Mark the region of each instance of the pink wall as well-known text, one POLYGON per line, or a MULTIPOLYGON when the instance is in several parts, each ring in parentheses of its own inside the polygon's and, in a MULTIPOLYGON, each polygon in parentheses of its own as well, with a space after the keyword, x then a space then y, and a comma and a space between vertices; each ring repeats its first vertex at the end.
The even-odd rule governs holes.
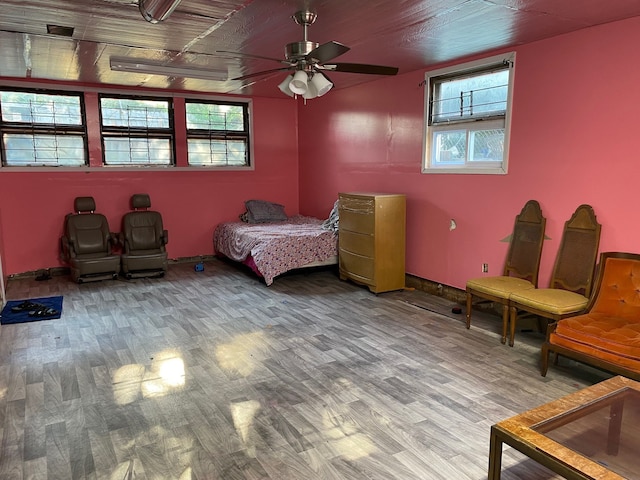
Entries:
MULTIPOLYGON (((295 105, 287 99, 254 98, 253 103, 253 117, 254 171, 147 171, 135 170, 125 171, 96 167, 87 172, 17 172, 7 168, 0 170, 0 205, 2 216, 4 274, 13 274, 61 265, 58 256, 58 240, 62 232, 64 215, 72 211, 74 197, 89 195, 95 198, 98 212, 105 214, 113 231, 119 231, 122 215, 128 211, 130 196, 135 193, 150 193, 152 208, 162 213, 165 226, 169 231, 168 253, 170 258, 177 258, 213 254, 212 237, 214 225, 222 221, 235 219, 244 211, 242 202, 253 197, 284 203, 288 214, 298 213, 297 116, 295 105)), ((92 165, 101 158, 99 136, 92 141, 90 134, 90 153, 92 165)), ((87 101, 88 119, 97 119, 97 102, 87 101)), ((177 151, 178 161, 184 161, 184 148, 177 151)))
MULTIPOLYGON (((242 202, 249 198, 262 198, 286 204, 288 214, 301 213, 325 217, 340 191, 406 192, 407 196, 407 273, 463 289, 467 278, 479 276, 481 263, 489 263, 491 275, 500 273, 508 244, 501 241, 510 234, 515 216, 530 197, 539 201, 548 220, 539 285, 547 285, 564 223, 580 203, 592 204, 603 227, 601 250, 640 251, 633 200, 640 177, 634 113, 639 103, 640 67, 633 61, 640 38, 640 17, 518 47, 509 175, 421 175, 423 104, 422 71, 382 79, 345 90, 336 90, 304 106, 289 99, 254 98, 255 172, 149 171, 112 171, 96 168, 88 172, 16 172, 0 169, 0 189, 5 275, 59 265, 58 244, 64 215, 71 211, 74 196, 94 195, 99 210, 107 215, 113 230, 117 230, 131 193, 149 192, 154 208, 161 211, 170 234, 169 253, 171 259, 212 253, 211 237, 214 226, 221 221, 233 219, 242 211, 242 202), (459 228, 449 231, 449 220, 454 218, 459 228)), ((92 162, 99 153, 94 138, 91 150, 92 162)))
POLYGON ((538 199, 547 218, 547 236, 542 257, 539 286, 547 286, 564 224, 580 203, 592 204, 602 226, 601 251, 611 250, 640 252, 640 227, 636 222, 635 200, 640 180, 640 160, 636 112, 640 103, 640 65, 635 61, 640 35, 640 18, 626 20, 518 47, 517 51, 509 175, 421 175, 424 90, 419 86, 425 72, 414 72, 343 90, 336 90, 300 108, 300 206, 302 213, 322 216, 340 191, 364 191, 399 192, 407 194, 407 273, 463 289, 468 278, 480 276, 481 263, 489 263, 489 275, 501 273, 508 243, 500 241, 511 233, 514 218, 528 199, 538 199), (459 228, 449 231, 449 219, 455 219, 459 228))

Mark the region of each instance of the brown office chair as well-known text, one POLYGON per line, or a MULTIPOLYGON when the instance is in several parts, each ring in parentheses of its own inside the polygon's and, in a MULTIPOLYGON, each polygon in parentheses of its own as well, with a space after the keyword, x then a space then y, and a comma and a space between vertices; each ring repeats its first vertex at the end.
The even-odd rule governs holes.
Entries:
POLYGON ((509 299, 512 293, 522 290, 537 288, 537 284, 546 220, 543 216, 538 201, 530 200, 525 205, 516 219, 502 276, 490 276, 477 278, 469 280, 466 285, 466 327, 470 329, 471 321, 472 297, 477 297, 489 302, 497 302, 502 304, 502 318, 503 324, 502 343, 506 343, 507 330, 509 315, 509 299))
POLYGON ((164 230, 162 218, 159 212, 148 210, 151 205, 149 195, 145 194, 134 194, 131 198, 132 211, 124 215, 122 223, 121 241, 123 248, 121 256, 122 262, 122 270, 126 278, 158 276, 163 276, 167 270, 168 265, 167 254, 165 246, 168 242, 168 231, 164 230))
POLYGON ((533 315, 555 321, 580 314, 586 309, 591 292, 598 252, 601 229, 592 207, 588 205, 580 205, 565 225, 549 288, 536 289, 514 292, 510 298, 510 345, 513 346, 518 312, 523 311, 533 315))
POLYGON ((74 214, 68 214, 65 219, 64 233, 61 239, 62 258, 70 267, 72 279, 79 283, 108 279, 116 279, 120 270, 120 257, 112 252, 112 248, 117 242, 115 234, 111 233, 105 215, 95 213, 95 200, 91 197, 77 197, 74 202, 74 214))

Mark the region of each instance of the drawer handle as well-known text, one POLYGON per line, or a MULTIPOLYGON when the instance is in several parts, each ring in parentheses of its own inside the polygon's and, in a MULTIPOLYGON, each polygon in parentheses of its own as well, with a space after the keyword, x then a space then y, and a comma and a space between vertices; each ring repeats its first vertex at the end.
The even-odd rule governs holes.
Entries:
POLYGON ((373 212, 373 210, 371 209, 357 208, 341 207, 341 210, 361 214, 369 214, 373 212))

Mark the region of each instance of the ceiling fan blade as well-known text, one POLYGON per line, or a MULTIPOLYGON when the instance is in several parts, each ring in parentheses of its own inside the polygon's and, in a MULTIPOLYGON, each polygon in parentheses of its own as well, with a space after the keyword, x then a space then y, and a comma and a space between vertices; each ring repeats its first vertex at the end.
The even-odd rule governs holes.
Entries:
POLYGON ((292 63, 286 60, 268 57, 257 55, 243 53, 239 52, 225 51, 216 51, 216 53, 221 53, 230 55, 235 56, 243 57, 247 57, 259 59, 269 60, 288 65, 292 63))
POLYGON ((319 46, 310 52, 306 55, 306 59, 309 60, 313 59, 316 63, 322 63, 326 62, 343 54, 350 50, 350 48, 338 42, 330 41, 319 46))
POLYGON ((396 75, 399 69, 396 67, 377 65, 360 64, 352 63, 337 63, 333 64, 324 64, 319 67, 330 71, 351 73, 385 75, 396 75))
POLYGON ((288 67, 284 67, 282 68, 272 69, 253 73, 245 75, 231 79, 232 80, 244 80, 246 79, 264 75, 281 71, 285 71, 291 69, 288 67))

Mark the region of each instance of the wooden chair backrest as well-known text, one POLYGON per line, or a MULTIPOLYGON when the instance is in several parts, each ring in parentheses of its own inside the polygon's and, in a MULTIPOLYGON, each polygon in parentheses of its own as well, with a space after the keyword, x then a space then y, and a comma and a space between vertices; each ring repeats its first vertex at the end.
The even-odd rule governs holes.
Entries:
POLYGON ((539 202, 530 199, 525 205, 519 215, 516 216, 514 228, 509 247, 503 275, 526 279, 536 287, 538 276, 546 223, 546 219, 542 214, 539 202))
POLYGON ((595 214, 591 206, 584 204, 578 207, 572 216, 565 224, 563 234, 554 267, 550 284, 550 288, 568 290, 589 297, 592 289, 601 231, 601 226, 597 221, 595 214))

